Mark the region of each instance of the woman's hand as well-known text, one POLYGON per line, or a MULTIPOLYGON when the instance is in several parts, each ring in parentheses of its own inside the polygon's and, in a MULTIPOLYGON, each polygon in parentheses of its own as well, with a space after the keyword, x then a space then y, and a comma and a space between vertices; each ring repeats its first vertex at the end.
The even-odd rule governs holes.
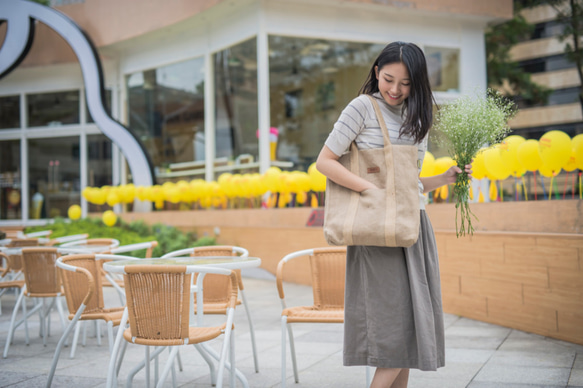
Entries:
MULTIPOLYGON (((457 166, 452 166, 444 173, 444 177, 447 183, 448 184, 452 184, 456 182, 457 175, 461 174, 462 170, 457 166)), ((469 177, 471 177, 472 169, 473 158, 471 162, 471 163, 465 166, 464 172, 468 174, 469 177)))

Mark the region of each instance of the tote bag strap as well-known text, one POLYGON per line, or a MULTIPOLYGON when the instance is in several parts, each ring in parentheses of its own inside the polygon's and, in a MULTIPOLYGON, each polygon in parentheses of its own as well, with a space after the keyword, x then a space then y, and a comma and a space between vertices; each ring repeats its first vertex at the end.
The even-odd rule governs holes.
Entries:
POLYGON ((385 152, 386 174, 386 181, 385 185, 386 189, 386 196, 385 213, 386 217, 385 222, 385 240, 388 246, 396 246, 396 209, 395 170, 392 144, 390 141, 389 133, 384 119, 380 110, 380 108, 375 98, 369 95, 378 121, 383 135, 385 152))

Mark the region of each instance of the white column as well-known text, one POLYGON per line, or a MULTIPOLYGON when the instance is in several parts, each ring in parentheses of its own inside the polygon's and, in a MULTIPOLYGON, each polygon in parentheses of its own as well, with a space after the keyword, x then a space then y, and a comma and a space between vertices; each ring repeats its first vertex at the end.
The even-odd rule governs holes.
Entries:
POLYGON ((24 94, 20 94, 20 121, 21 125, 20 148, 20 161, 21 169, 20 173, 21 187, 21 218, 24 224, 29 218, 29 200, 30 192, 29 194, 28 153, 28 144, 25 129, 27 125, 27 108, 24 94))
MULTIPOLYGON (((86 106, 85 102, 86 98, 85 93, 85 89, 81 87, 80 94, 80 120, 81 124, 80 143, 80 193, 82 193, 83 189, 87 187, 88 179, 87 172, 88 174, 88 162, 87 139, 86 128, 87 118, 85 106, 86 106)), ((80 198, 82 213, 82 217, 86 217, 88 210, 88 204, 81 194, 80 198)))
POLYGON ((205 63, 204 67, 205 71, 204 96, 204 111, 205 145, 205 178, 208 182, 214 180, 214 163, 216 147, 215 142, 216 138, 215 101, 215 93, 214 70, 213 53, 209 51, 211 46, 205 55, 205 63))
POLYGON ((259 137, 259 151, 260 173, 265 173, 270 166, 270 149, 269 138, 270 116, 270 99, 269 76, 269 64, 268 37, 266 29, 264 2, 261 2, 258 11, 258 26, 259 26, 257 38, 257 82, 258 104, 258 123, 260 136, 259 137))

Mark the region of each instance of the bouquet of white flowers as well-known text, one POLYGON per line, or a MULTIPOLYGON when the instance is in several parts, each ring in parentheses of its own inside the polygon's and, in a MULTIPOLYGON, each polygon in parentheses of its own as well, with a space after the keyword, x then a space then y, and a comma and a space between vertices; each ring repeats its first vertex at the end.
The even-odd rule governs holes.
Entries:
MULTIPOLYGON (((488 89, 485 95, 463 96, 451 103, 446 104, 440 107, 437 113, 434 125, 439 134, 439 143, 444 146, 460 168, 464 171, 465 165, 469 165, 482 147, 498 143, 511 131, 507 123, 517 112, 516 105, 498 92, 488 89)), ((476 218, 469 208, 469 200, 470 178, 466 172, 458 175, 452 191, 456 202, 456 233, 458 237, 467 233, 473 234, 472 217, 476 218)))

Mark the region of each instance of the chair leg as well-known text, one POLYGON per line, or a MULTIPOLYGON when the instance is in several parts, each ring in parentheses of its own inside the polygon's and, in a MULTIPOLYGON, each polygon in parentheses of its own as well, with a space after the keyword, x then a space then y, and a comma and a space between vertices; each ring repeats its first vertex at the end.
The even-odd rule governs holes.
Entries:
MULTIPOLYGON (((3 355, 3 359, 7 357, 8 351, 10 345, 14 334, 15 326, 16 315, 19 308, 20 303, 23 303, 24 294, 24 290, 21 290, 21 293, 18 298, 15 306, 13 310, 13 312, 10 323, 8 332, 7 339, 3 355)), ((26 322, 26 316, 25 314, 24 319, 26 322)))
MULTIPOLYGON (((107 376, 106 387, 110 388, 117 384, 117 373, 114 374, 116 367, 116 363, 117 355, 121 342, 123 339, 123 333, 128 317, 128 313, 127 308, 125 308, 122 317, 116 337, 113 349, 110 355, 110 360, 108 366, 108 371, 107 376)), ((119 365, 116 372, 119 372, 119 366, 121 366, 121 363, 125 354, 125 346, 120 356, 119 365)))
MULTIPOLYGON (((200 344, 207 353, 217 360, 220 360, 220 355, 209 346, 206 344, 200 344)), ((249 388, 249 385, 247 380, 245 376, 240 371, 235 369, 236 376, 238 380, 242 383, 244 388, 249 388)), ((230 362, 225 362, 225 369, 231 371, 231 367, 230 362)))
POLYGON ((180 354, 180 351, 178 351, 177 356, 177 360, 179 368, 180 373, 181 372, 183 371, 183 367, 180 354))
POLYGON ((108 342, 108 344, 110 353, 110 355, 113 350, 113 341, 114 343, 113 334, 113 321, 108 321, 107 324, 108 342))
POLYGON ((249 324, 250 334, 254 360, 255 372, 259 373, 258 357, 257 352, 255 337, 253 323, 251 317, 250 311, 248 306, 244 290, 239 290, 241 297, 242 295, 242 300, 245 307, 245 310, 249 324))
POLYGON ((87 336, 87 329, 88 323, 87 323, 84 321, 82 321, 83 331, 82 346, 84 347, 86 346, 87 336))
POLYGON ((214 386, 216 385, 216 372, 215 368, 214 363, 207 353, 204 348, 201 344, 194 344, 193 346, 195 347, 204 360, 208 365, 210 370, 211 381, 211 385, 214 386))
MULTIPOLYGON (((142 368, 146 367, 147 371, 148 379, 148 385, 149 383, 149 365, 152 359, 153 359, 159 355, 166 347, 158 347, 158 349, 153 352, 149 357, 148 359, 145 359, 139 364, 131 370, 127 377, 126 383, 126 387, 131 387, 133 378, 142 368)), ((148 352, 149 354, 149 349, 148 352)))
POLYGON ((150 348, 151 347, 147 346, 145 348, 145 363, 146 383, 146 388, 149 388, 150 378, 150 348))
POLYGON ((60 319, 61 320, 62 330, 64 331, 67 326, 66 321, 67 323, 67 319, 65 317, 64 310, 62 304, 61 297, 56 297, 56 301, 57 309, 59 313, 60 319))
POLYGON ((76 348, 78 343, 78 339, 81 327, 82 325, 83 327, 83 321, 78 321, 76 324, 75 330, 71 346, 69 358, 72 359, 75 357, 76 348))
MULTIPOLYGON (((229 308, 227 314, 227 319, 226 328, 224 332, 224 338, 223 345, 221 351, 219 360, 219 364, 217 384, 217 388, 222 388, 224 370, 230 342, 234 340, 232 337, 232 326, 234 311, 234 309, 229 308)), ((236 371, 235 367, 231 361, 230 373, 234 376, 236 371)))
POLYGON ((286 387, 286 346, 287 340, 286 336, 287 332, 287 317, 282 315, 281 326, 281 345, 282 349, 281 354, 281 387, 284 388, 286 387))
POLYGON ((292 361, 293 370, 294 374, 295 382, 299 384, 299 376, 297 366, 295 347, 295 344, 293 334, 293 330, 291 324, 288 323, 287 326, 288 330, 288 334, 290 342, 290 350, 292 361))
POLYGON ((97 342, 98 346, 101 346, 102 342, 101 341, 101 331, 100 322, 101 321, 97 320, 95 322, 95 327, 97 342))
POLYGON ((23 315, 25 318, 24 323, 25 329, 25 341, 26 345, 29 345, 30 344, 29 335, 28 325, 28 321, 26 318, 28 316, 27 311, 26 301, 27 300, 23 301, 22 306, 23 315))
POLYGON ((178 350, 178 346, 174 346, 170 351, 170 354, 168 359, 163 370, 159 380, 156 385, 156 388, 162 388, 167 377, 170 372, 170 369, 173 368, 174 360, 176 356, 178 350))
POLYGON ((60 354, 65 343, 72 330, 77 326, 78 319, 85 309, 85 305, 82 304, 70 323, 64 331, 57 345, 53 358, 46 386, 46 388, 50 388, 51 386, 60 355, 60 354))
POLYGON ((231 363, 230 383, 230 387, 236 387, 236 376, 235 369, 236 371, 235 360, 235 344, 234 331, 231 332, 231 337, 229 342, 230 346, 230 351, 229 351, 231 363))

